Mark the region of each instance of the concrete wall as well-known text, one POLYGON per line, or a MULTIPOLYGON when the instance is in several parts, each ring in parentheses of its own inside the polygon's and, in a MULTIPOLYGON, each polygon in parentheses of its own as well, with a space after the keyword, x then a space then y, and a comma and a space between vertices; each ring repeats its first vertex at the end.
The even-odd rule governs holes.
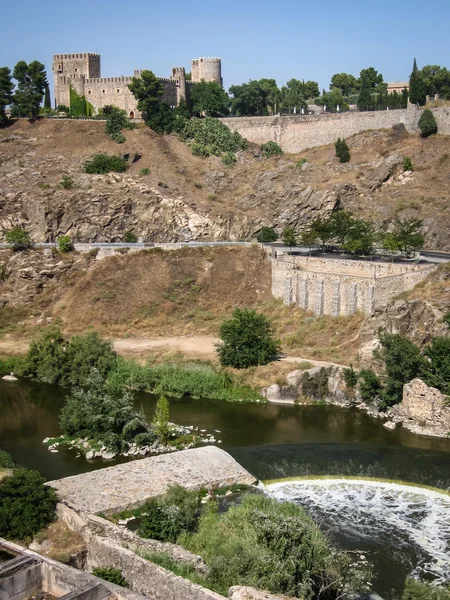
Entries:
POLYGON ((328 259, 317 257, 285 256, 272 259, 272 294, 276 297, 282 299, 286 305, 296 305, 319 315, 350 315, 358 311, 371 316, 378 307, 386 306, 389 301, 402 292, 410 289, 425 278, 434 266, 428 266, 400 263, 387 263, 352 260, 328 259))
MULTIPOLYGON (((419 119, 423 111, 410 105, 408 109, 402 110, 366 112, 350 112, 338 114, 306 115, 275 117, 253 117, 231 118, 222 119, 223 123, 232 130, 236 130, 249 141, 258 144, 274 141, 278 143, 286 153, 297 153, 307 148, 320 146, 335 142, 338 137, 347 137, 365 130, 389 128, 396 124, 403 123, 409 132, 417 132, 419 119)), ((439 134, 450 135, 450 108, 441 107, 433 109, 438 125, 439 134)))

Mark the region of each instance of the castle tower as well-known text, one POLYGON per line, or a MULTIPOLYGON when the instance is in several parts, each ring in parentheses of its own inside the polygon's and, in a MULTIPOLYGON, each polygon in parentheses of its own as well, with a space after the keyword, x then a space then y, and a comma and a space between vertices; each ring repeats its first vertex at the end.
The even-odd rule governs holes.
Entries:
POLYGON ((207 58, 203 58, 193 59, 191 63, 191 81, 195 83, 203 80, 208 81, 214 81, 223 86, 223 82, 221 72, 221 58, 207 58))
POLYGON ((176 94, 177 106, 182 98, 186 99, 186 82, 185 67, 173 67, 172 72, 171 79, 176 82, 177 89, 176 90, 176 94))
POLYGON ((54 55, 52 68, 54 76, 54 80, 55 102, 56 106, 61 105, 70 106, 70 86, 80 95, 85 96, 85 79, 100 78, 100 55, 91 53, 82 53, 80 54, 60 54, 54 55))

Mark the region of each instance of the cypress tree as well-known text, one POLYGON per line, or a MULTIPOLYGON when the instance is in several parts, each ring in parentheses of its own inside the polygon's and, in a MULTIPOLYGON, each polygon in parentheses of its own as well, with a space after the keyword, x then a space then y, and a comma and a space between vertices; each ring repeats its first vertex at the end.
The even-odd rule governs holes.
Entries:
POLYGON ((413 68, 412 72, 410 76, 409 87, 409 96, 411 103, 415 104, 419 104, 421 106, 426 103, 426 94, 422 74, 418 69, 416 59, 414 59, 413 68))
POLYGON ((341 163, 344 163, 349 162, 350 158, 350 153, 349 148, 344 138, 343 139, 339 138, 335 144, 335 147, 336 155, 339 159, 341 163))
POLYGON ((408 100, 409 96, 408 91, 405 86, 405 88, 402 90, 401 99, 401 108, 405 109, 408 105, 408 100))
POLYGON ((360 90, 357 102, 358 109, 361 111, 372 110, 372 104, 371 87, 370 82, 368 76, 364 73, 361 79, 360 90))
POLYGON ((48 82, 47 81, 45 85, 44 98, 44 109, 49 111, 50 109, 51 111, 51 102, 50 91, 48 82))
POLYGON ((0 125, 5 124, 7 120, 5 110, 7 106, 11 103, 12 99, 12 94, 14 86, 11 80, 11 73, 9 67, 0 67, 0 125))

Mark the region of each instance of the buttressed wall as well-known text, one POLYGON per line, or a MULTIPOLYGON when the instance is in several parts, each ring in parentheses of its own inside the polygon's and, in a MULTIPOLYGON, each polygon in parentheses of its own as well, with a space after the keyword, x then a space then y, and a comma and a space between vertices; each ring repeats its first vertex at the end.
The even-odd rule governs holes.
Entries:
MULTIPOLYGON (((61 105, 70 106, 70 88, 74 89, 80 96, 85 96, 89 103, 93 105, 96 112, 108 105, 114 105, 126 111, 129 117, 138 119, 141 115, 137 108, 137 102, 128 87, 134 77, 140 77, 143 71, 135 70, 133 76, 125 76, 105 78, 101 77, 100 55, 91 53, 81 53, 79 54, 58 54, 53 56, 53 64, 55 99, 56 106, 61 105)), ((184 67, 173 67, 170 78, 158 78, 163 85, 163 93, 162 100, 173 107, 179 104, 181 98, 188 98, 192 87, 201 81, 215 81, 222 85, 221 62, 220 58, 200 58, 192 60, 191 69, 191 80, 187 80, 184 67)))

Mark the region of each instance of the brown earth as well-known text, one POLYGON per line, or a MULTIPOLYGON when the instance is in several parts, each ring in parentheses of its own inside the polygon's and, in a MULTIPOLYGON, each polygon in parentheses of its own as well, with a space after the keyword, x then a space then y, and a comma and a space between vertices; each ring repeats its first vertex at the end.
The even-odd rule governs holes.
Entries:
POLYGON ((428 248, 449 249, 450 208, 448 202, 450 187, 450 149, 448 137, 440 136, 422 139, 401 129, 363 132, 348 139, 352 161, 342 166, 336 159, 333 145, 307 150, 299 154, 261 160, 256 147, 239 154, 238 164, 233 168, 225 168, 218 157, 203 159, 192 156, 189 147, 174 136, 159 136, 144 126, 126 133, 127 141, 120 146, 106 136, 103 122, 87 121, 43 120, 32 124, 21 120, 0 131, 0 232, 19 222, 28 228, 36 241, 54 240, 59 235, 67 233, 79 241, 113 241, 121 239, 127 229, 149 241, 181 241, 193 239, 249 239, 265 224, 280 229, 290 224, 301 230, 313 216, 327 214, 338 206, 349 209, 357 215, 372 218, 384 229, 393 218, 411 216, 424 219, 428 248), (84 173, 82 166, 85 160, 98 152, 140 154, 141 158, 123 174, 91 175, 84 173), (411 176, 402 177, 404 156, 410 157, 415 169, 411 176), (63 189, 60 184, 63 174, 70 175, 74 181, 73 189, 63 189), (139 174, 144 167, 151 169, 149 176, 139 174), (301 167, 296 164, 301 157, 309 161, 301 167))

